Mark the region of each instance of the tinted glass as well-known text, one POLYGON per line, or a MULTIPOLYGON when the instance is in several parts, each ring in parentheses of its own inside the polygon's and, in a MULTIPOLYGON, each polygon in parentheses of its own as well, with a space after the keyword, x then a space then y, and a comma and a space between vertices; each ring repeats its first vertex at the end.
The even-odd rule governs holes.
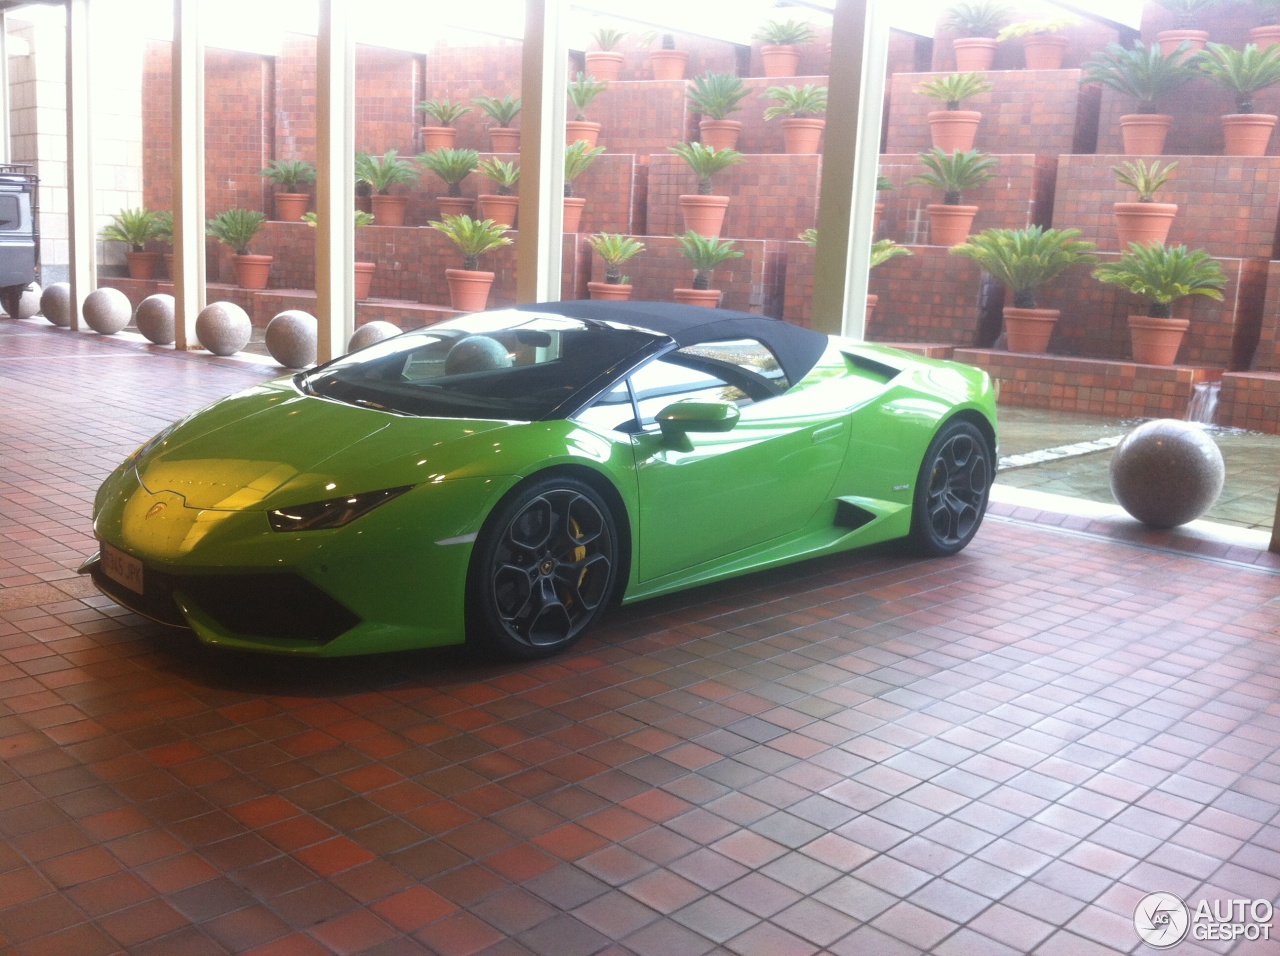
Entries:
POLYGON ((0 230, 8 231, 20 229, 22 223, 21 211, 18 197, 14 195, 0 195, 0 230))

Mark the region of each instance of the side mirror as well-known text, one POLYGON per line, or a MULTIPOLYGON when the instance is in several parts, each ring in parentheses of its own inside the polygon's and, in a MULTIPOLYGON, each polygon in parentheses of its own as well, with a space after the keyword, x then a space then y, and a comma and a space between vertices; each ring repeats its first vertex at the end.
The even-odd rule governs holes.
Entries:
POLYGON ((681 450, 691 450, 692 446, 687 433, 696 432, 724 433, 733 429, 740 419, 739 408, 731 402, 715 401, 685 400, 670 404, 658 413, 655 420, 659 425, 663 436, 669 444, 681 450))

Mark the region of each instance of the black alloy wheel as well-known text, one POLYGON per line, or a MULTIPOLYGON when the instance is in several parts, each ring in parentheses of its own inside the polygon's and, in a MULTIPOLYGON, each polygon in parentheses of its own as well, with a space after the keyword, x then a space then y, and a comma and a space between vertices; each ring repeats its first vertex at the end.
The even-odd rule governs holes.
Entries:
POLYGON ((918 553, 930 556, 954 555, 964 548, 977 532, 986 510, 989 491, 994 475, 992 453, 986 438, 977 427, 966 421, 953 421, 942 428, 931 443, 924 457, 917 482, 909 542, 918 553))

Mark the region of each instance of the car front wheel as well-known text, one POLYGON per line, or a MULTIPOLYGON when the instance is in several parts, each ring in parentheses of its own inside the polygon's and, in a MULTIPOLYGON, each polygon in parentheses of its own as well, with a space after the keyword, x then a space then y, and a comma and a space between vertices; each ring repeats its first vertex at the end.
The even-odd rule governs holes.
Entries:
POLYGON ((923 459, 916 487, 909 543, 916 552, 930 556, 943 556, 957 553, 965 547, 977 532, 986 510, 989 491, 994 475, 992 456, 987 440, 976 426, 966 421, 953 421, 942 428, 932 441, 923 459))
POLYGON ((469 582, 473 634, 488 648, 510 658, 533 659, 553 655, 575 643, 602 612, 614 587, 618 564, 618 534, 608 505, 590 485, 572 478, 556 476, 521 486, 500 503, 482 529, 473 557, 469 582))

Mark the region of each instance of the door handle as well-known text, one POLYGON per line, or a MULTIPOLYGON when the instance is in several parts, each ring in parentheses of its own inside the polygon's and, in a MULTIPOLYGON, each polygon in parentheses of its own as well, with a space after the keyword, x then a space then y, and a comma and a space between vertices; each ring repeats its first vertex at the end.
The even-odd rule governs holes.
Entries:
POLYGON ((811 433, 811 442, 815 444, 836 437, 841 434, 843 430, 844 422, 842 421, 817 428, 811 433))

